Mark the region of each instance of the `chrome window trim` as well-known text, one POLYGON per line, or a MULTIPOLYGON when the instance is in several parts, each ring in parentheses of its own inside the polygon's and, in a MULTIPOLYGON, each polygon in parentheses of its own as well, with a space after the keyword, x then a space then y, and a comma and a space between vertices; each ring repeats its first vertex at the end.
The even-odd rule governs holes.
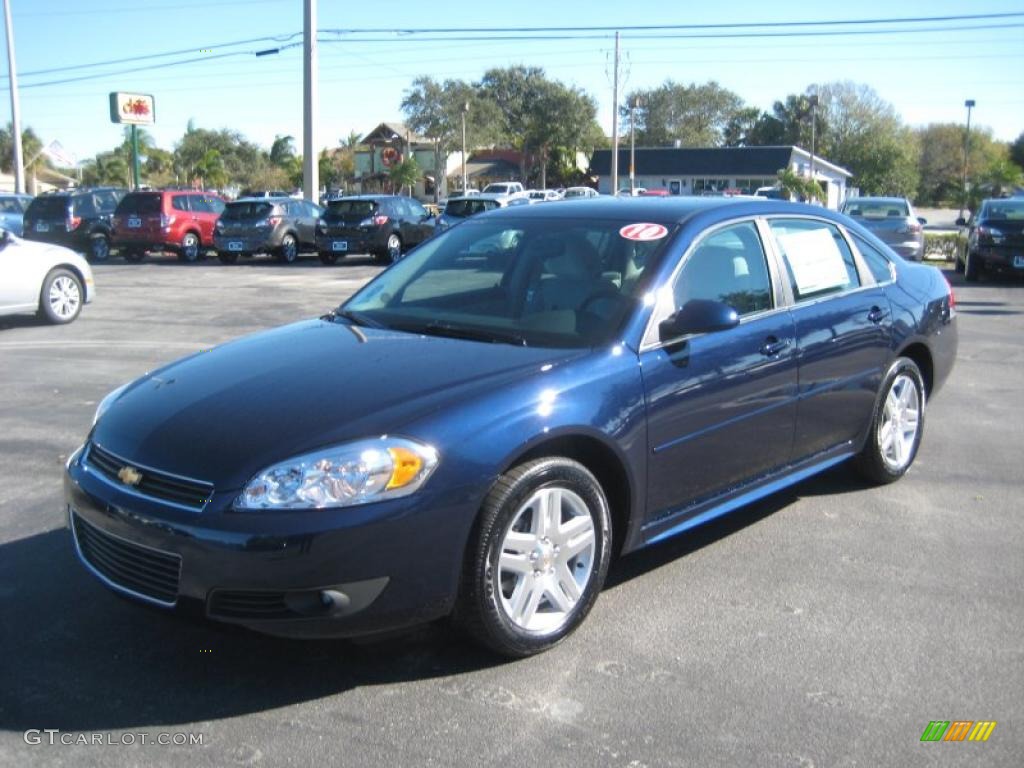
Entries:
POLYGON ((764 233, 760 225, 761 215, 747 215, 740 218, 728 220, 703 231, 700 237, 690 245, 679 259, 671 274, 655 291, 656 296, 654 306, 642 336, 638 352, 641 353, 662 348, 667 345, 675 345, 701 334, 689 334, 664 342, 657 336, 657 326, 669 316, 674 308, 671 304, 671 292, 665 289, 673 285, 695 249, 714 233, 740 224, 749 223, 753 225, 761 243, 762 250, 771 285, 773 306, 768 309, 748 314, 740 317, 740 325, 788 309, 781 294, 783 284, 772 256, 765 242, 764 233))
POLYGON ((851 232, 844 227, 842 227, 847 240, 857 255, 864 263, 869 275, 876 285, 881 286, 886 286, 894 284, 897 279, 896 264, 881 251, 879 252, 887 263, 890 276, 889 280, 879 282, 871 271, 866 259, 857 244, 857 238, 863 239, 859 234, 851 232))

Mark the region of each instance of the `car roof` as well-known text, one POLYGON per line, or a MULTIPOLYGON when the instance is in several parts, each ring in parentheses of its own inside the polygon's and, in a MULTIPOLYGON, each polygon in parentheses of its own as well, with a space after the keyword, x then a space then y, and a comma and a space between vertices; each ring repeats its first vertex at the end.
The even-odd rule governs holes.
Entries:
POLYGON ((907 198, 894 196, 862 196, 858 197, 850 198, 846 201, 846 204, 865 201, 885 203, 905 203, 909 202, 907 198))
POLYGON ((754 215, 812 215, 832 220, 845 225, 849 219, 823 207, 769 199, 676 196, 672 197, 636 197, 622 198, 610 196, 580 199, 567 206, 517 206, 500 208, 480 215, 490 217, 508 217, 513 218, 525 216, 549 219, 613 219, 626 221, 683 222, 697 215, 706 214, 713 220, 754 215))

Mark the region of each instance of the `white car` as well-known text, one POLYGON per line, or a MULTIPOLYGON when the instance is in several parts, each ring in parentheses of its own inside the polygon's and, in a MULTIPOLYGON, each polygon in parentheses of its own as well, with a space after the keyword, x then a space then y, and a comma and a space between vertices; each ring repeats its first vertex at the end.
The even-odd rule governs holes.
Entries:
POLYGON ((73 321, 79 314, 83 305, 92 301, 95 295, 95 289, 92 271, 86 259, 68 248, 39 242, 26 241, 4 229, 0 229, 0 315, 36 312, 40 317, 51 323, 61 324, 73 321))
POLYGON ((526 195, 523 185, 519 182, 496 182, 487 185, 483 190, 483 194, 488 195, 499 195, 508 198, 512 198, 525 197, 526 195))
POLYGON ((570 187, 566 189, 563 198, 567 200, 572 199, 595 198, 599 196, 598 192, 592 188, 588 187, 578 186, 576 187, 570 187))
POLYGON ((531 203, 552 201, 561 199, 561 195, 556 190, 550 189, 540 189, 538 190, 529 190, 527 193, 531 203))

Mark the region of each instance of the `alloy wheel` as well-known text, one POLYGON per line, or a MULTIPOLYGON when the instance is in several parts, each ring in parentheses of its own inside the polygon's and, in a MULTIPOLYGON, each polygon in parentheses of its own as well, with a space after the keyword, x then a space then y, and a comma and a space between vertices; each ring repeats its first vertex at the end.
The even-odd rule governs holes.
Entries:
POLYGON ((48 301, 53 314, 62 320, 74 317, 78 310, 81 303, 81 296, 78 284, 71 278, 65 275, 60 275, 51 284, 48 296, 48 301))
POLYGON ((911 461, 920 421, 920 400, 917 387, 913 379, 905 374, 901 374, 894 379, 887 395, 883 409, 883 414, 878 426, 878 443, 882 459, 891 471, 900 471, 911 461))

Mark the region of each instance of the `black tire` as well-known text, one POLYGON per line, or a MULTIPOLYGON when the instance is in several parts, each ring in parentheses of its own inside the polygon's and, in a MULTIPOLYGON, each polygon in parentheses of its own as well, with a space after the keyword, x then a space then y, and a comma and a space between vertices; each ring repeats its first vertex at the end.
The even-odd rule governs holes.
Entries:
POLYGON ((293 234, 288 233, 283 236, 281 244, 277 250, 277 259, 282 263, 290 264, 295 262, 298 256, 299 250, 297 240, 293 234))
MULTIPOLYGON (((555 645, 575 630, 588 614, 597 598, 607 574, 612 544, 611 520, 608 504, 600 484, 583 464, 561 457, 546 457, 519 465, 498 479, 484 502, 467 549, 455 619, 474 638, 497 653, 511 657, 524 657, 541 652, 555 645), (528 515, 537 515, 528 504, 537 494, 560 488, 565 496, 572 496, 580 514, 570 515, 569 520, 589 515, 593 535, 587 553, 572 558, 571 563, 558 560, 558 547, 538 559, 535 552, 528 557, 530 568, 551 566, 546 570, 523 574, 519 580, 513 575, 512 594, 505 595, 511 584, 503 580, 499 564, 507 534, 528 515), (514 602, 520 589, 541 594, 532 616, 552 616, 558 623, 547 630, 533 631, 520 625, 511 617, 506 603, 514 602), (563 590, 560 595, 572 604, 567 610, 544 614, 540 608, 557 609, 550 590, 529 579, 548 577, 547 586, 559 589, 555 570, 571 577, 577 574, 586 581, 574 603, 563 590), (589 561, 581 564, 580 556, 589 561)), ((559 529, 566 510, 560 500, 559 529)))
POLYGON ((379 263, 386 264, 392 264, 401 259, 403 246, 402 240, 399 234, 395 233, 391 233, 388 237, 383 250, 378 253, 376 259, 379 263))
POLYGON ((337 262, 338 258, 337 254, 333 252, 320 252, 318 255, 320 261, 325 265, 329 266, 333 265, 337 262))
POLYGON ((82 282, 75 273, 63 268, 54 268, 44 279, 40 294, 38 315, 51 324, 68 324, 78 317, 85 299, 82 282))
POLYGON ((197 261, 200 255, 201 246, 199 236, 193 232, 188 232, 183 237, 178 251, 179 259, 184 262, 193 263, 197 261))
POLYGON ((969 250, 968 249, 966 256, 966 261, 964 267, 964 279, 968 282, 976 282, 980 278, 981 272, 980 264, 977 258, 973 258, 969 250))
POLYGON ((110 241, 108 236, 103 233, 95 233, 90 236, 88 260, 91 262, 98 263, 106 262, 109 258, 110 254, 110 241))
POLYGON ((220 262, 225 265, 232 265, 238 262, 239 254, 236 252, 218 251, 217 256, 220 262))
MULTIPOLYGON (((876 484, 886 484, 896 481, 908 471, 914 460, 922 439, 925 424, 926 394, 920 370, 913 360, 902 357, 897 359, 885 377, 872 417, 865 445, 854 461, 855 467, 867 479, 876 484), (900 401, 904 386, 913 387, 913 393, 907 393, 906 399, 916 402, 916 428, 910 445, 906 446, 895 463, 885 446, 886 440, 883 433, 888 423, 890 431, 894 428, 894 415, 887 406, 891 396, 900 401)), ((896 419, 895 428, 901 429, 910 423, 905 414, 896 419)))
POLYGON ((129 262, 135 263, 139 263, 143 261, 146 255, 144 250, 136 249, 122 249, 121 252, 124 259, 129 262))

